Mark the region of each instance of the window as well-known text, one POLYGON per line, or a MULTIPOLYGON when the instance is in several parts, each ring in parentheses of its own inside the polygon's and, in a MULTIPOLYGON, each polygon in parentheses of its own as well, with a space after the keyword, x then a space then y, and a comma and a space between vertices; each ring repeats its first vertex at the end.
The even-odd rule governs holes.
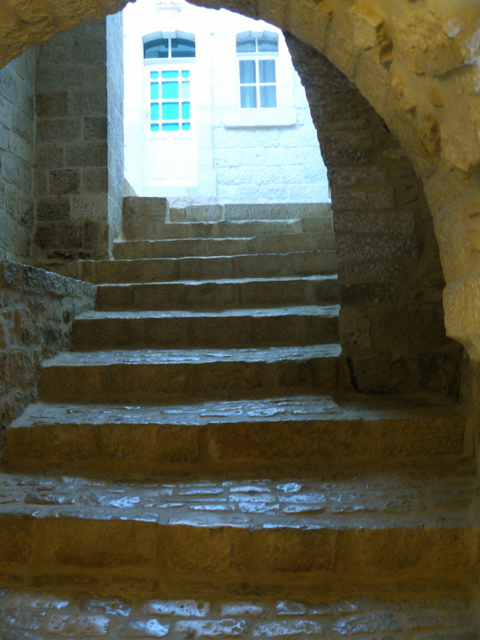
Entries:
POLYGON ((153 70, 149 71, 150 105, 150 128, 151 132, 170 131, 190 131, 191 125, 190 80, 190 70, 166 69, 168 70, 153 70))
POLYGON ((194 37, 162 37, 144 42, 144 59, 165 59, 188 58, 195 58, 196 53, 195 48, 195 41, 194 37))
POLYGON ((239 62, 240 94, 240 108, 277 108, 276 83, 276 54, 278 54, 278 35, 270 32, 264 32, 260 35, 249 32, 236 35, 236 49, 239 62))

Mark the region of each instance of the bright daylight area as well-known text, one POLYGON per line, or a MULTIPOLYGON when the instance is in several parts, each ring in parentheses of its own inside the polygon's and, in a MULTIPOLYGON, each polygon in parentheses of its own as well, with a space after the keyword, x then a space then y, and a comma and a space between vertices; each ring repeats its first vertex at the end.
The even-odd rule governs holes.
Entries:
POLYGON ((294 69, 282 32, 268 23, 247 18, 226 10, 214 11, 193 6, 182 0, 139 0, 124 10, 125 82, 125 147, 126 179, 138 196, 166 196, 174 204, 281 203, 318 203, 330 201, 327 178, 304 90, 294 69))

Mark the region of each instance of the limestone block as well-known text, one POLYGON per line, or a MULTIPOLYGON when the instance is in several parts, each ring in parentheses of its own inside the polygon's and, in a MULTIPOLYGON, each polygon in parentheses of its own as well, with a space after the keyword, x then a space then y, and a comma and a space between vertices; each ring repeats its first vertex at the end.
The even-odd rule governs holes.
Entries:
POLYGON ((369 49, 385 42, 386 38, 384 30, 384 19, 381 14, 364 1, 359 0, 349 8, 352 23, 354 40, 355 44, 363 49, 369 49))
POLYGON ((443 75, 460 66, 463 61, 462 51, 456 42, 446 35, 438 18, 430 9, 418 8, 411 11, 406 15, 395 22, 395 47, 401 55, 411 70, 418 74, 443 75))
POLYGON ((462 279, 458 279, 448 283, 444 292, 445 324, 447 335, 461 343, 467 350, 473 361, 480 361, 480 273, 476 272, 462 279))
POLYGON ((451 117, 447 120, 443 121, 440 126, 441 138, 442 155, 445 161, 450 168, 458 168, 466 172, 476 168, 480 165, 480 145, 477 128, 470 118, 466 113, 458 113, 455 117, 451 117))

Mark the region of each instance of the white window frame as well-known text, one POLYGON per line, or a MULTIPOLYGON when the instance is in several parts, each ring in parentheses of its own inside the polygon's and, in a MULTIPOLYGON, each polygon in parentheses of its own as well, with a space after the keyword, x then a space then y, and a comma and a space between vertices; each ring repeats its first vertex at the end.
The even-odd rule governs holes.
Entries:
POLYGON ((256 110, 264 110, 271 111, 279 107, 278 100, 278 66, 277 62, 279 58, 279 39, 277 33, 268 31, 262 32, 245 32, 237 34, 236 45, 239 36, 251 39, 255 39, 256 45, 256 52, 236 52, 237 62, 237 71, 238 101, 239 108, 243 111, 251 109, 256 110), (260 82, 259 64, 263 60, 273 61, 275 66, 275 83, 260 82), (241 78, 240 69, 242 61, 255 61, 255 83, 241 83, 241 78), (255 86, 256 106, 252 107, 241 106, 241 88, 246 86, 255 86), (271 107, 262 106, 261 101, 261 87, 269 87, 275 87, 275 106, 271 107), (258 52, 258 40, 266 37, 277 43, 277 50, 270 52, 258 52))

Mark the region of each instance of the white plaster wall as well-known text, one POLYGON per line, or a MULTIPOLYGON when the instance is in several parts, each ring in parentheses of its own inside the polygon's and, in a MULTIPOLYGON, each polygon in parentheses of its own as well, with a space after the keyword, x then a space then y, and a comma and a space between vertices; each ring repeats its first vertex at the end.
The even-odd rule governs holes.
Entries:
POLYGON ((184 2, 156 2, 152 0, 139 0, 134 4, 128 5, 124 11, 125 49, 125 150, 126 177, 139 196, 168 196, 174 204, 234 203, 329 202, 328 182, 304 90, 294 69, 281 32, 265 22, 252 20, 224 10, 216 11, 195 7, 184 2), (143 104, 143 35, 156 31, 172 31, 176 30, 196 33, 197 56, 194 64, 197 81, 195 103, 197 122, 196 132, 198 145, 198 185, 194 187, 178 187, 152 188, 146 179, 148 172, 145 163, 144 141, 147 120, 143 104), (277 65, 277 109, 240 109, 238 67, 236 52, 236 33, 268 30, 279 32, 279 51, 277 65))

